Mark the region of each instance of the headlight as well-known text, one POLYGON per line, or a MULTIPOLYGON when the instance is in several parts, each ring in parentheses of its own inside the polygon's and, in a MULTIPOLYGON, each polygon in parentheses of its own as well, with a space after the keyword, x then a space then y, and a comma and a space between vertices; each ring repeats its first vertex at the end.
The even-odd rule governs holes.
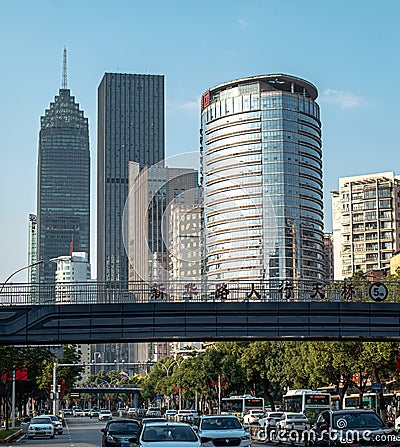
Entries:
POLYGON ((202 443, 206 443, 212 441, 213 438, 203 437, 201 437, 201 441, 202 443))
POLYGON ((109 434, 108 433, 106 437, 108 442, 113 442, 115 441, 113 436, 112 436, 109 434))
POLYGON ((251 439, 251 438, 250 434, 246 434, 246 435, 241 437, 241 440, 247 440, 251 439))

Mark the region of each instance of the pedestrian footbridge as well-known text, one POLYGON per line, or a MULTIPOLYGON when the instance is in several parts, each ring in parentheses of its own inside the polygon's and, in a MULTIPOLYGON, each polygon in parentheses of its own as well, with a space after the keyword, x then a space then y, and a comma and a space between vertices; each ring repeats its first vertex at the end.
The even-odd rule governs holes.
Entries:
POLYGON ((355 283, 302 283, 278 282, 210 284, 206 286, 194 283, 180 284, 174 283, 174 289, 166 285, 131 285, 114 287, 92 283, 88 286, 78 285, 63 288, 33 289, 27 286, 7 285, 0 296, 0 345, 18 344, 22 345, 85 343, 167 341, 221 341, 292 340, 400 340, 400 301, 396 284, 363 282, 355 283))

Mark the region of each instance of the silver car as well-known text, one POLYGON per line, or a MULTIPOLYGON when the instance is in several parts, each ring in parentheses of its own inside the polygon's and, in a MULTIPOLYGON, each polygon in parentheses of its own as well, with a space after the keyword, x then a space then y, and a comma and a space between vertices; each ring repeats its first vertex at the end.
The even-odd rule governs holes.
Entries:
POLYGON ((129 439, 132 444, 133 441, 142 447, 200 447, 201 445, 199 438, 190 425, 184 423, 172 422, 167 422, 163 423, 149 423, 144 425, 138 437, 129 439))
POLYGON ((52 439, 55 437, 55 431, 53 423, 49 416, 38 416, 32 418, 28 427, 27 435, 28 439, 35 437, 48 437, 52 439))
POLYGON ((203 447, 214 447, 217 445, 235 446, 242 447, 247 447, 251 446, 251 440, 250 435, 244 428, 236 416, 232 415, 212 415, 208 416, 202 416, 200 419, 198 433, 203 447))

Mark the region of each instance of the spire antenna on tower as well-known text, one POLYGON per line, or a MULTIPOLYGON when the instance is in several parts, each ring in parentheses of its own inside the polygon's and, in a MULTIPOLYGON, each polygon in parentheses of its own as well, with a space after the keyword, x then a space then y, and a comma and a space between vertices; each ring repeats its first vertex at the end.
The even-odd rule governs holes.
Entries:
POLYGON ((67 89, 67 53, 66 46, 64 46, 63 57, 63 70, 62 85, 62 89, 67 89))

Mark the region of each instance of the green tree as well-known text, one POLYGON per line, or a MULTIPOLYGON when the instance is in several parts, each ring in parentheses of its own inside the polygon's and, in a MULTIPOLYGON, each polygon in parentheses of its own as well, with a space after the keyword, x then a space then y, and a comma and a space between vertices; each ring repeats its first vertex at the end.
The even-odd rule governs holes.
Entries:
POLYGON ((241 363, 246 373, 246 378, 251 390, 252 395, 258 396, 260 394, 268 400, 272 409, 275 410, 275 401, 273 393, 273 386, 279 384, 282 379, 282 371, 284 363, 284 343, 280 342, 254 342, 249 344, 243 352, 241 359, 241 363))

